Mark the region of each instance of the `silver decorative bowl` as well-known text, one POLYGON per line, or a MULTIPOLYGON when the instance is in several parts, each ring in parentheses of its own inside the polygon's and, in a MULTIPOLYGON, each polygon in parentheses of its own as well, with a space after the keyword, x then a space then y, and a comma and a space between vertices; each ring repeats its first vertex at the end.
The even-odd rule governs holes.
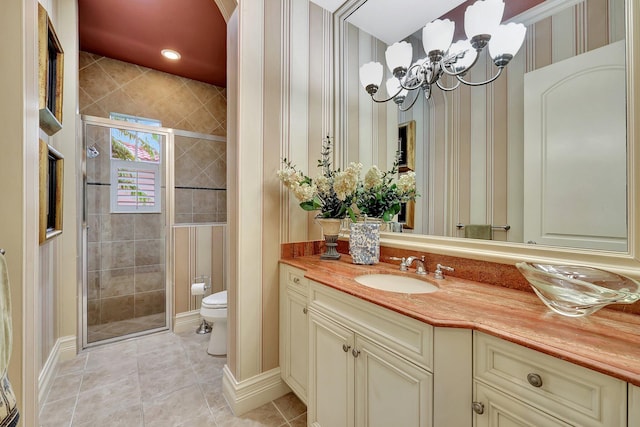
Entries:
POLYGON ((522 262, 515 265, 518 269, 529 282, 537 295, 551 310, 562 315, 573 317, 579 317, 591 314, 609 304, 629 304, 640 300, 640 282, 625 276, 591 267, 547 264, 539 264, 522 262))

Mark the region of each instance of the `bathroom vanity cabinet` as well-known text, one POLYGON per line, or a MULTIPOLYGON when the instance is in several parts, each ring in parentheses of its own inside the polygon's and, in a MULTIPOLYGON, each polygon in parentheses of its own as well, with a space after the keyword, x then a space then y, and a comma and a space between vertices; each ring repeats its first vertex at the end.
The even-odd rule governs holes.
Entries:
POLYGON ((640 388, 610 376, 470 328, 435 326, 365 300, 368 296, 355 296, 346 291, 305 278, 305 271, 286 264, 280 264, 280 360, 283 379, 307 406, 309 427, 385 426, 398 425, 409 427, 568 426, 601 427, 640 427, 640 388))
POLYGON ((308 288, 308 282, 304 275, 304 271, 290 266, 280 265, 280 283, 279 298, 280 304, 279 333, 280 337, 279 358, 282 378, 303 403, 307 404, 308 364, 308 312, 307 308, 308 288))
POLYGON ((394 425, 431 427, 433 412, 433 381, 432 366, 433 328, 392 312, 386 313, 354 298, 344 298, 337 292, 311 281, 310 286, 310 339, 309 343, 310 367, 308 423, 312 426, 334 427, 345 426, 387 426, 394 425))
POLYGON ((474 425, 478 427, 499 426, 553 426, 620 427, 627 426, 627 383, 611 377, 480 332, 474 332, 473 346, 474 350, 473 364, 474 378, 474 425))

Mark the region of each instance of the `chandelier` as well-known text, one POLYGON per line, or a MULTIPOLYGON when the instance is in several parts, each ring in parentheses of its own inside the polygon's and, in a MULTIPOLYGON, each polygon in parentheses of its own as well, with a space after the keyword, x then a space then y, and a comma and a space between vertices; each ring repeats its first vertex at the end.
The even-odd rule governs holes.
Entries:
POLYGON ((387 66, 392 75, 386 82, 387 93, 391 96, 385 99, 378 99, 374 97, 380 86, 383 76, 383 66, 377 62, 370 62, 362 65, 360 69, 360 79, 363 86, 374 102, 382 103, 393 100, 401 111, 408 111, 415 103, 421 88, 426 99, 430 99, 434 84, 443 91, 451 91, 457 89, 461 83, 471 86, 485 85, 496 80, 520 48, 524 40, 526 28, 523 24, 510 23, 505 25, 500 25, 504 10, 504 2, 500 0, 479 0, 465 10, 464 26, 467 39, 452 44, 455 23, 448 19, 431 21, 422 30, 422 44, 427 57, 418 60, 412 64, 413 48, 410 43, 403 41, 397 42, 387 48, 385 54, 387 66), (481 52, 486 46, 497 71, 493 77, 481 82, 471 82, 464 79, 465 74, 475 65, 481 52), (457 80, 454 86, 446 88, 440 80, 445 75, 452 76, 457 80), (409 106, 403 106, 409 91, 415 91, 415 95, 409 106))

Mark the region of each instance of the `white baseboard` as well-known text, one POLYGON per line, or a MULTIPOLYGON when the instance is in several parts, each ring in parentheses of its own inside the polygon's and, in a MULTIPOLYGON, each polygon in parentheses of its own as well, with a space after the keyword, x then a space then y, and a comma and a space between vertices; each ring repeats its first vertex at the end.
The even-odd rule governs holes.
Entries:
POLYGON ((235 415, 241 415, 251 410, 261 406, 290 392, 290 388, 282 381, 279 367, 239 382, 235 378, 229 369, 225 364, 223 371, 223 393, 231 409, 235 415))
POLYGON ((73 359, 77 354, 77 343, 76 336, 66 336, 57 339, 39 375, 38 382, 38 396, 40 404, 42 404, 48 393, 57 373, 59 363, 73 359))
POLYGON ((173 332, 177 334, 187 331, 194 331, 200 324, 202 320, 199 309, 187 312, 179 313, 175 315, 173 323, 173 332))

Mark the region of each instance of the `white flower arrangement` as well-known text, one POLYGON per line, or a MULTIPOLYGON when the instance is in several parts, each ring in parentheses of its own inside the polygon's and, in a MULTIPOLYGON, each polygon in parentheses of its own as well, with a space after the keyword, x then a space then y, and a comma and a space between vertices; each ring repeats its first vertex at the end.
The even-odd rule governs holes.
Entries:
POLYGON ((287 159, 282 160, 285 166, 276 173, 285 186, 290 189, 304 210, 311 211, 320 210, 319 218, 345 218, 348 214, 355 222, 355 215, 352 208, 360 185, 360 172, 363 164, 352 162, 344 171, 332 169, 330 157, 331 153, 331 141, 328 136, 322 143, 322 158, 318 162, 318 167, 322 168, 321 173, 314 180, 296 169, 287 159))

